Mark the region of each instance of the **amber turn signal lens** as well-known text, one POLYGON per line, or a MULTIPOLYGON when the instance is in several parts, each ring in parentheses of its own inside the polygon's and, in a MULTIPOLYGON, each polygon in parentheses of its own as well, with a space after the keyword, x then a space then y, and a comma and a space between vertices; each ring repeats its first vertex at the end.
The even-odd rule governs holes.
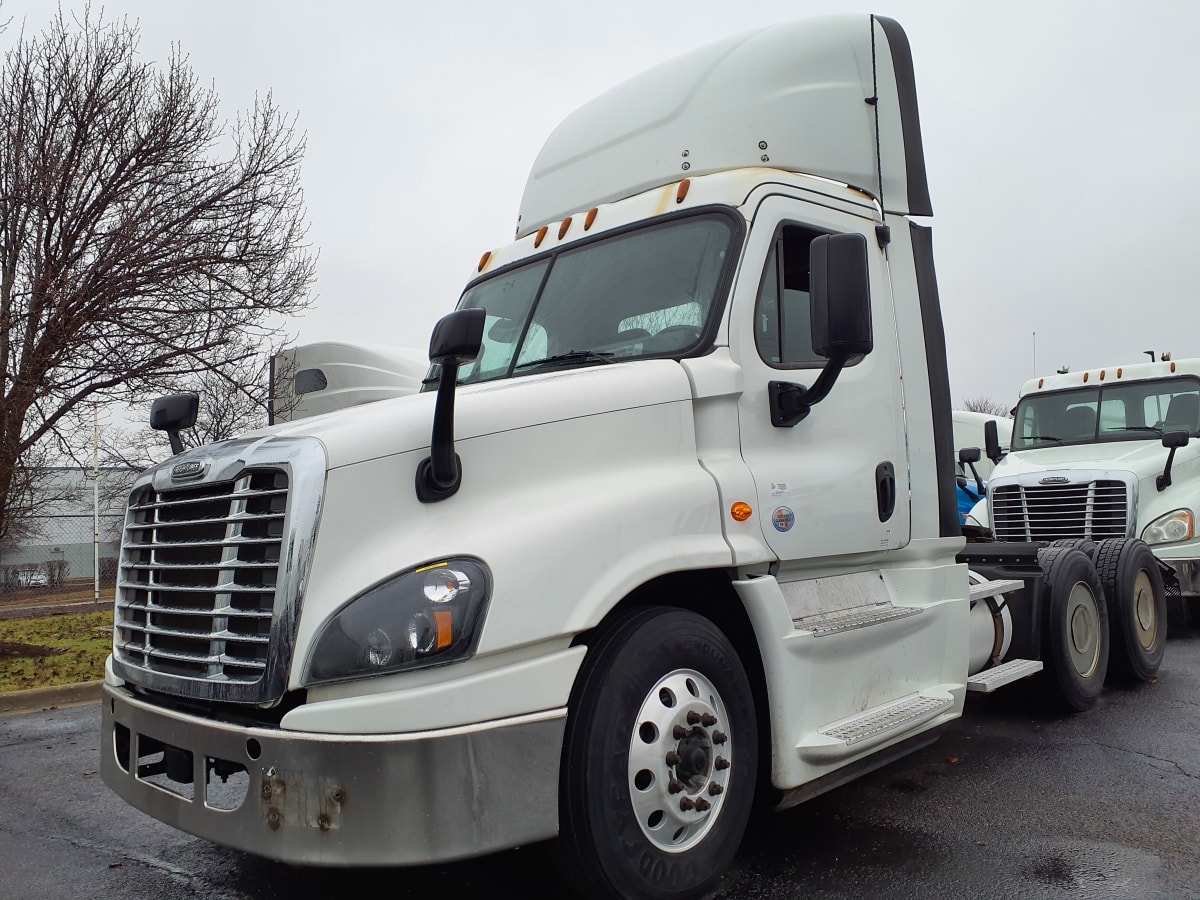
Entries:
POLYGON ((482 272, 485 267, 490 259, 491 255, 491 251, 487 251, 481 256, 477 269, 478 272, 482 272))
POLYGON ((736 521, 741 522, 748 520, 751 516, 753 511, 751 505, 740 501, 733 504, 730 510, 732 518, 736 521))

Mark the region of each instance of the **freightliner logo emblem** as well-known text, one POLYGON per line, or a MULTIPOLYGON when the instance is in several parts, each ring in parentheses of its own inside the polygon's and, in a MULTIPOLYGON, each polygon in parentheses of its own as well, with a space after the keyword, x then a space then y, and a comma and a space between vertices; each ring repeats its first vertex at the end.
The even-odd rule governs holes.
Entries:
POLYGON ((177 480, 196 478, 201 476, 207 468, 207 462, 196 460, 187 462, 180 463, 174 466, 171 471, 171 478, 177 480))
POLYGON ((1057 484, 1064 484, 1069 483, 1069 478, 1061 476, 1049 476, 1041 479, 1039 483, 1044 485, 1057 484))

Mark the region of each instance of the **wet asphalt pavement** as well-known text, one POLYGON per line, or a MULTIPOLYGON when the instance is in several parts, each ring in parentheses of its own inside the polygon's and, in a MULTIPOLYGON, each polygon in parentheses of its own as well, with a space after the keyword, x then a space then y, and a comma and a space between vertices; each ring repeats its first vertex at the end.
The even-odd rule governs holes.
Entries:
MULTIPOLYGON (((1172 639, 1157 684, 1106 691, 1095 711, 1073 718, 1046 711, 1036 682, 968 700, 967 714, 930 747, 793 810, 758 820, 716 896, 722 900, 780 900, 784 898, 941 897, 1200 897, 1200 640, 1199 636, 1172 639)), ((91 706, 0 719, 0 896, 14 900, 72 898, 317 898, 340 897, 540 898, 565 896, 547 844, 464 863, 416 869, 306 870, 280 865, 216 847, 143 816, 110 794, 98 776, 99 708, 91 706)))

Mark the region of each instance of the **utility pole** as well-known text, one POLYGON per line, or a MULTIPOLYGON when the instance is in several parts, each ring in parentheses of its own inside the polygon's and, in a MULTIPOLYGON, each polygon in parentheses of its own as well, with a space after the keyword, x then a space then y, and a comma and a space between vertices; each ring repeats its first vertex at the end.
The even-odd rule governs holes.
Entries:
POLYGON ((93 544, 94 606, 99 607, 100 594, 99 581, 99 500, 98 445, 98 403, 93 400, 93 529, 93 544))
POLYGON ((1033 364, 1033 375, 1035 378, 1038 374, 1036 339, 1036 331, 1032 331, 1033 364))

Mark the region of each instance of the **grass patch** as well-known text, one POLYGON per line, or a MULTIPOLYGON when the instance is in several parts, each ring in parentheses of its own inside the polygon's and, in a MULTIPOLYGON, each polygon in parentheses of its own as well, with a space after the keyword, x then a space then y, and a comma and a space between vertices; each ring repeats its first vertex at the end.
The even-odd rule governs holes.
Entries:
POLYGON ((104 661, 111 650, 113 614, 111 610, 76 614, 56 615, 36 618, 0 620, 0 645, 10 645, 10 652, 0 654, 0 693, 30 688, 71 684, 102 679, 104 670, 104 661))

